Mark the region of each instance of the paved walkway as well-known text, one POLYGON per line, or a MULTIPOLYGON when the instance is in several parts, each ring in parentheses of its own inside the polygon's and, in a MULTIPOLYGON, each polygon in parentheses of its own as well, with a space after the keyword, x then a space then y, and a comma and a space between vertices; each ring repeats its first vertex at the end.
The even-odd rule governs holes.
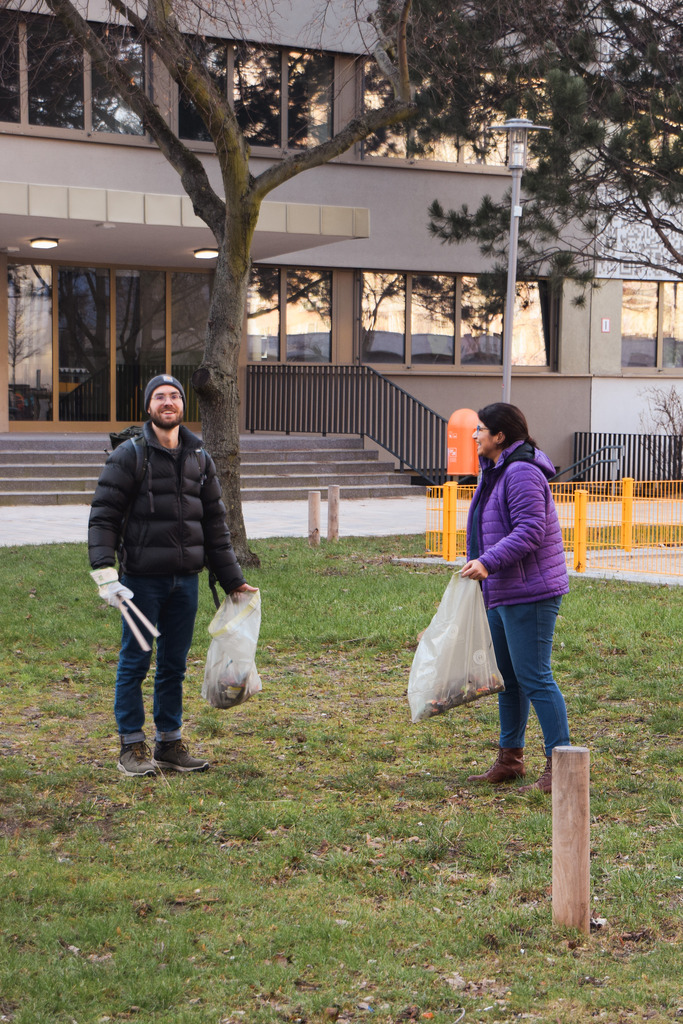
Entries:
MULTIPOLYGON (((12 506, 0 507, 0 546, 10 546, 67 542, 86 542, 89 505, 60 505, 56 506, 12 506)), ((384 536, 396 534, 426 534, 426 498, 422 495, 403 498, 353 499, 340 500, 339 509, 339 533, 340 537, 357 536, 384 536)), ((308 533, 308 501, 243 502, 243 511, 247 533, 252 540, 274 537, 306 537, 308 533)), ((327 533, 327 504, 324 500, 321 504, 321 533, 324 538, 327 533)))
MULTIPOLYGON (((89 505, 62 505, 58 506, 14 506, 0 507, 0 547, 69 542, 86 542, 89 505)), ((426 500, 424 495, 406 498, 350 499, 339 501, 339 536, 426 535, 426 500)), ((253 540, 275 537, 306 537, 308 533, 308 501, 250 502, 242 503, 248 537, 253 540)), ((672 585, 683 585, 683 577, 652 573, 601 570, 597 567, 580 574, 570 571, 570 575, 599 579, 614 579, 631 582, 672 585)), ((327 532, 327 504, 324 500, 321 504, 321 531, 324 538, 327 532)), ((440 557, 422 559, 425 563, 444 564, 440 557)))

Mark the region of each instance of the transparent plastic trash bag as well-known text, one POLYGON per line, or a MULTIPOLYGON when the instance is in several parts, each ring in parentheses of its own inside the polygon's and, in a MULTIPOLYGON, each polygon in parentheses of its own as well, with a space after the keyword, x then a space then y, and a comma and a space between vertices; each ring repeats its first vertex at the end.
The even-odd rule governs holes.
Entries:
POLYGON ((492 640, 479 582, 453 575, 435 615, 421 638, 412 663, 408 686, 408 697, 413 723, 445 712, 452 708, 504 690, 503 680, 496 663, 492 640))
POLYGON ((260 591, 231 594, 226 596, 209 626, 209 633, 212 638, 207 655, 204 678, 201 695, 213 707, 226 709, 240 705, 263 688, 255 664, 255 656, 261 621, 261 602, 260 591))

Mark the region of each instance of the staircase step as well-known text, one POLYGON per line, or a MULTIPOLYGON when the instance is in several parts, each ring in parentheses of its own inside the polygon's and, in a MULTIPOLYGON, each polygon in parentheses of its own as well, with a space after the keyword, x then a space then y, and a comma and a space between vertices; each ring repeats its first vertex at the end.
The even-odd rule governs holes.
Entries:
MULTIPOLYGON (((268 435, 247 435, 240 438, 242 495, 244 501, 306 500, 310 490, 319 490, 326 499, 328 486, 338 485, 341 497, 356 498, 415 496, 425 490, 414 486, 410 474, 397 472, 393 463, 375 449, 365 450, 362 439, 355 437, 327 437, 268 435)), ((45 436, 3 435, 0 439, 0 505, 43 504, 89 504, 110 447, 108 435, 104 434, 45 436)))

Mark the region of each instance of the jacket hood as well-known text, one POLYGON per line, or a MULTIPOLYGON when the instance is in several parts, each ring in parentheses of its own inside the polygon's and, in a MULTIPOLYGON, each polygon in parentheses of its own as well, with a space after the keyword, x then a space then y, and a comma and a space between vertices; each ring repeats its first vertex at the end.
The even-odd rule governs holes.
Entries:
POLYGON ((483 472, 493 469, 499 471, 513 463, 520 461, 532 463, 538 467, 549 480, 556 472, 556 468, 547 455, 541 450, 534 447, 531 443, 524 441, 517 441, 502 451, 498 459, 495 463, 489 458, 482 456, 479 461, 483 472))

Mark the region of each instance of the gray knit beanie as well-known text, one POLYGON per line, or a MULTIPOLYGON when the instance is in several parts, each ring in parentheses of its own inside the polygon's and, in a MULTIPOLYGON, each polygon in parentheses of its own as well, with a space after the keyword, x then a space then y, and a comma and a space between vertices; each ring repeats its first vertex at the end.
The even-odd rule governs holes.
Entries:
POLYGON ((158 388, 165 385, 169 385, 176 388, 181 395, 184 408, 186 407, 186 398, 184 389, 181 383, 173 376, 164 374, 160 374, 152 378, 146 386, 144 397, 144 410, 148 410, 151 397, 154 391, 158 388))

